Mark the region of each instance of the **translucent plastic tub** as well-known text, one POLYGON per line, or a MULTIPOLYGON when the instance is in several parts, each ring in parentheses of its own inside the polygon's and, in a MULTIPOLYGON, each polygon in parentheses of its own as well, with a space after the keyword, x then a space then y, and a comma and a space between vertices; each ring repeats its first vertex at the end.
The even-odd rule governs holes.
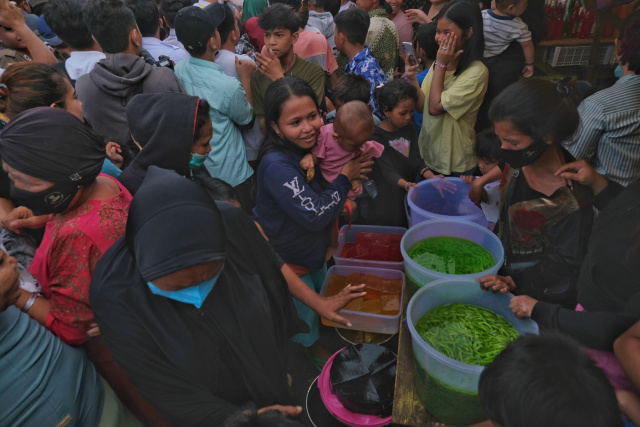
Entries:
POLYGON ((401 242, 401 250, 404 260, 405 273, 407 277, 407 291, 409 296, 413 295, 420 287, 434 280, 443 279, 469 279, 483 276, 487 274, 496 274, 502 265, 504 258, 504 251, 500 239, 488 229, 473 222, 453 220, 432 220, 417 224, 409 229, 405 234, 401 242), (489 251, 496 261, 495 265, 489 269, 475 274, 460 275, 440 273, 423 267, 411 259, 408 254, 409 249, 416 243, 423 239, 437 236, 444 236, 464 238, 480 245, 489 251))
POLYGON ((347 276, 354 273, 359 273, 391 279, 401 279, 402 283, 400 289, 400 309, 397 315, 388 315, 368 313, 343 309, 339 311, 339 315, 349 320, 352 325, 352 327, 337 324, 321 318, 324 325, 360 331, 372 332, 384 334, 395 334, 398 332, 401 310, 403 306, 404 298, 404 275, 401 271, 384 269, 353 266, 336 266, 329 268, 319 295, 324 296, 328 289, 331 276, 336 275, 347 276))
POLYGON ((347 232, 348 226, 344 225, 339 231, 343 234, 338 236, 338 247, 334 256, 334 260, 336 265, 344 266, 348 265, 353 266, 390 269, 404 271, 404 261, 384 261, 357 259, 341 257, 345 243, 350 243, 355 241, 358 234, 363 233, 392 234, 403 234, 408 230, 403 227, 377 226, 373 225, 353 225, 347 232))
POLYGON ((436 219, 455 219, 473 222, 485 227, 488 223, 483 211, 470 200, 468 196, 470 186, 464 183, 462 178, 435 178, 422 181, 416 187, 411 189, 406 197, 408 206, 407 215, 408 225, 413 226, 424 221, 436 219))
POLYGON ((443 355, 428 344, 418 335, 415 326, 422 316, 429 311, 441 305, 456 303, 475 305, 493 311, 504 318, 517 329, 520 335, 531 334, 538 334, 538 325, 532 319, 518 319, 509 308, 509 300, 513 295, 509 293, 505 294, 482 291, 476 281, 467 279, 445 279, 431 282, 420 289, 410 300, 407 310, 407 323, 410 331, 416 372, 415 380, 417 393, 426 410, 447 425, 465 426, 484 420, 477 398, 479 376, 485 367, 462 363, 443 355))

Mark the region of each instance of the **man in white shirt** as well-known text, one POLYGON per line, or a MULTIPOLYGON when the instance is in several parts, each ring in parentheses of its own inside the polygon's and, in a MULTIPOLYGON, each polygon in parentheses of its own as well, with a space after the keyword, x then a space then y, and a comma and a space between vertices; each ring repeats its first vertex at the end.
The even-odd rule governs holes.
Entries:
POLYGON ((157 62, 160 56, 167 56, 176 64, 181 61, 189 58, 190 56, 187 51, 183 48, 163 43, 160 39, 160 18, 158 8, 153 0, 126 0, 126 4, 133 12, 139 29, 142 36, 143 48, 148 51, 157 62))
MULTIPOLYGON (((225 74, 235 78, 240 82, 240 78, 236 66, 238 60, 245 60, 253 62, 247 55, 237 55, 235 52, 235 47, 239 41, 241 36, 238 23, 231 8, 225 4, 225 18, 218 27, 218 31, 221 39, 221 47, 214 58, 214 62, 222 67, 225 74)), ((247 160, 254 169, 262 137, 258 121, 256 121, 251 129, 246 129, 241 131, 244 142, 247 160)), ((249 98, 251 94, 247 92, 248 100, 252 105, 252 99, 249 98)))
POLYGON ((84 21, 82 9, 84 0, 50 0, 44 9, 43 13, 46 21, 56 35, 72 49, 70 56, 66 61, 54 64, 54 68, 58 68, 66 73, 73 83, 81 76, 91 71, 96 63, 106 57, 101 48, 91 35, 84 21))
POLYGON ((182 48, 184 49, 184 46, 177 39, 174 23, 175 18, 179 10, 192 5, 192 0, 161 0, 159 7, 160 16, 164 27, 167 30, 168 34, 164 40, 163 43, 182 48))

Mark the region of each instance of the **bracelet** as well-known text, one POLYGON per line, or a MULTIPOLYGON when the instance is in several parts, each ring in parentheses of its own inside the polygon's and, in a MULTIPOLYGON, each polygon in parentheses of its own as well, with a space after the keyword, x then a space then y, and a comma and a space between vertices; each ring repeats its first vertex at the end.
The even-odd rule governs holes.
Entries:
POLYGON ((439 67, 445 70, 447 69, 447 65, 441 64, 434 61, 434 65, 439 67))
POLYGON ((411 182, 407 182, 404 187, 406 192, 410 191, 409 190, 409 188, 411 184, 411 182))
POLYGON ((530 66, 535 64, 535 62, 533 63, 526 63, 526 61, 524 65, 526 66, 530 66))
POLYGON ((30 296, 25 305, 22 309, 23 312, 26 313, 30 310, 33 305, 35 301, 39 296, 39 293, 37 292, 33 292, 30 296))
POLYGON ((420 175, 423 179, 424 177, 424 173, 430 170, 428 167, 423 168, 420 172, 420 175))

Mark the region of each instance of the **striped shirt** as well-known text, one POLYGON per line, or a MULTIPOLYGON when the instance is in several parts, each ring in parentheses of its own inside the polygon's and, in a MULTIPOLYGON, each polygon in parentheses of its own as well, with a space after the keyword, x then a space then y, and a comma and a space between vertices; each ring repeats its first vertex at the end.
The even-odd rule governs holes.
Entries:
POLYGON ((625 186, 640 178, 640 75, 627 75, 619 79, 613 86, 598 92, 587 98, 579 105, 580 123, 578 130, 572 139, 564 144, 574 157, 585 160, 593 166, 597 172, 609 179, 619 183, 625 186))
POLYGON ((521 43, 526 41, 531 40, 531 33, 528 28, 527 24, 518 17, 496 15, 492 10, 486 9, 482 11, 483 24, 483 28, 485 43, 484 57, 486 58, 498 55, 505 51, 511 42, 516 41, 521 43))

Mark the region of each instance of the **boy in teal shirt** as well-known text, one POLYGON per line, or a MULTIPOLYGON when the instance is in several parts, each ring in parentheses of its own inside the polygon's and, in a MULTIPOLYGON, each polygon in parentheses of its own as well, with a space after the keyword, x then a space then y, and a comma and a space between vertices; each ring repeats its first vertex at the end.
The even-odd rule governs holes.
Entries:
POLYGON ((250 80, 255 67, 250 61, 239 60, 236 64, 240 80, 227 76, 219 65, 215 64, 213 58, 222 44, 216 27, 223 21, 226 11, 221 4, 213 3, 204 9, 194 6, 184 8, 179 11, 174 21, 177 37, 191 56, 189 60, 182 61, 175 66, 175 73, 188 94, 205 99, 210 105, 210 115, 213 127, 213 136, 210 142, 212 148, 204 164, 212 177, 221 179, 235 188, 243 209, 250 211, 254 204, 251 195, 251 188, 253 184, 253 171, 247 161, 242 137, 240 129, 252 128, 254 119, 253 109, 249 100, 251 95, 250 80))

